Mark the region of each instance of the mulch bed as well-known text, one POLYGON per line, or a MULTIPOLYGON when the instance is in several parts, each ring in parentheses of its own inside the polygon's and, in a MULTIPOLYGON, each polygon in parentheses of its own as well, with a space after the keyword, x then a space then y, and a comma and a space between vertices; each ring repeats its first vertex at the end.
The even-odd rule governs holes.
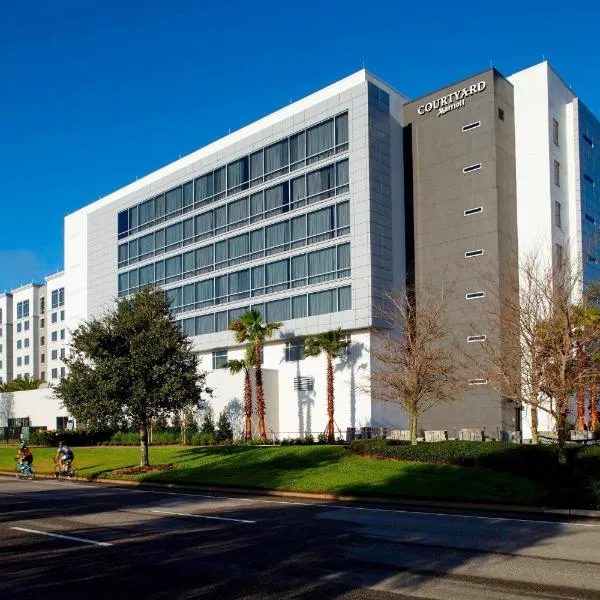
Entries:
POLYGON ((139 466, 133 467, 127 467, 115 470, 112 474, 127 475, 133 475, 154 472, 159 472, 172 470, 176 467, 172 464, 161 464, 159 465, 154 465, 143 467, 139 466))

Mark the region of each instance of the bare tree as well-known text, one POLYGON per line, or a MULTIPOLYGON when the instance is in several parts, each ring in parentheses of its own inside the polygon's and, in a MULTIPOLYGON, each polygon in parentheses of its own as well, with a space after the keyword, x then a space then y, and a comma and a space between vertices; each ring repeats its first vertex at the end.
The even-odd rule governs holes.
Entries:
POLYGON ((411 443, 417 444, 417 429, 419 417, 438 403, 455 400, 458 394, 465 389, 465 380, 459 373, 461 366, 459 356, 445 318, 447 303, 443 293, 434 293, 426 289, 419 289, 417 297, 412 290, 386 294, 380 316, 387 326, 374 332, 371 355, 375 362, 371 375, 371 387, 378 396, 385 400, 400 403, 409 415, 411 443))
POLYGON ((480 349, 478 364, 492 386, 504 396, 528 405, 531 409, 532 443, 538 442, 538 411, 546 411, 556 422, 561 459, 563 458, 570 395, 594 381, 594 361, 585 356, 597 339, 598 328, 592 308, 580 292, 581 276, 564 255, 546 258, 537 253, 530 253, 520 259, 518 272, 504 289, 490 288, 490 292, 498 295, 499 302, 491 304, 488 313, 490 329, 495 323, 496 331, 480 349))
POLYGON ((14 395, 11 391, 8 391, 0 393, 0 425, 8 426, 8 421, 13 417, 14 407, 14 395))

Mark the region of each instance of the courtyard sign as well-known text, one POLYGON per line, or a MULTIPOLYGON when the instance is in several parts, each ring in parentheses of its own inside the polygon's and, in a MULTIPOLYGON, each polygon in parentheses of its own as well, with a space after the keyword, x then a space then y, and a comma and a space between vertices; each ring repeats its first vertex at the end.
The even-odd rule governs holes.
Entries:
POLYGON ((434 110, 438 111, 438 117, 450 111, 456 110, 464 106, 466 98, 485 90, 487 85, 484 80, 474 84, 428 102, 419 106, 417 111, 419 115, 424 115, 434 110))

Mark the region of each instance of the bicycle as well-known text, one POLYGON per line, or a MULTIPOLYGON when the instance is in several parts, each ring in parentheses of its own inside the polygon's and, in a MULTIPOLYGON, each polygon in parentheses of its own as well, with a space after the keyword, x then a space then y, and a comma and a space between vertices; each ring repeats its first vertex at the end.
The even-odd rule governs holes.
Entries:
POLYGON ((17 460, 16 473, 16 479, 26 479, 33 480, 35 477, 35 470, 30 462, 22 461, 17 460))
POLYGON ((72 460, 66 460, 61 463, 60 461, 56 460, 55 463, 55 476, 56 480, 65 479, 72 479, 76 473, 72 467, 72 460))

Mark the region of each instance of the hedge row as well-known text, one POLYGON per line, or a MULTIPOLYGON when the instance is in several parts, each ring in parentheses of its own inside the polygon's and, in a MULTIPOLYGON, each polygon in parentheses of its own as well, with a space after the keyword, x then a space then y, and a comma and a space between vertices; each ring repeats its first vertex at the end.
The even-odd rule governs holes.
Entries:
MULTIPOLYGON (((551 481, 559 474, 558 449, 557 445, 520 445, 508 442, 485 442, 451 441, 432 443, 421 443, 413 447, 408 442, 393 440, 355 440, 349 446, 349 450, 355 454, 401 460, 481 467, 525 476, 537 480, 551 481)), ((569 470, 578 470, 585 466, 587 472, 600 470, 600 447, 569 447, 567 449, 567 466, 569 470)))
MULTIPOLYGON (((36 433, 31 433, 28 440, 30 445, 45 446, 57 446, 60 441, 64 441, 67 445, 75 447, 99 445, 108 446, 114 445, 119 446, 137 446, 140 442, 138 432, 122 432, 98 431, 94 432, 80 431, 67 432, 41 431, 36 433)), ((152 445, 172 445, 181 443, 181 434, 177 432, 156 432, 152 433, 152 445)), ((217 443, 211 434, 193 432, 187 435, 187 443, 193 445, 213 445, 217 443)))

